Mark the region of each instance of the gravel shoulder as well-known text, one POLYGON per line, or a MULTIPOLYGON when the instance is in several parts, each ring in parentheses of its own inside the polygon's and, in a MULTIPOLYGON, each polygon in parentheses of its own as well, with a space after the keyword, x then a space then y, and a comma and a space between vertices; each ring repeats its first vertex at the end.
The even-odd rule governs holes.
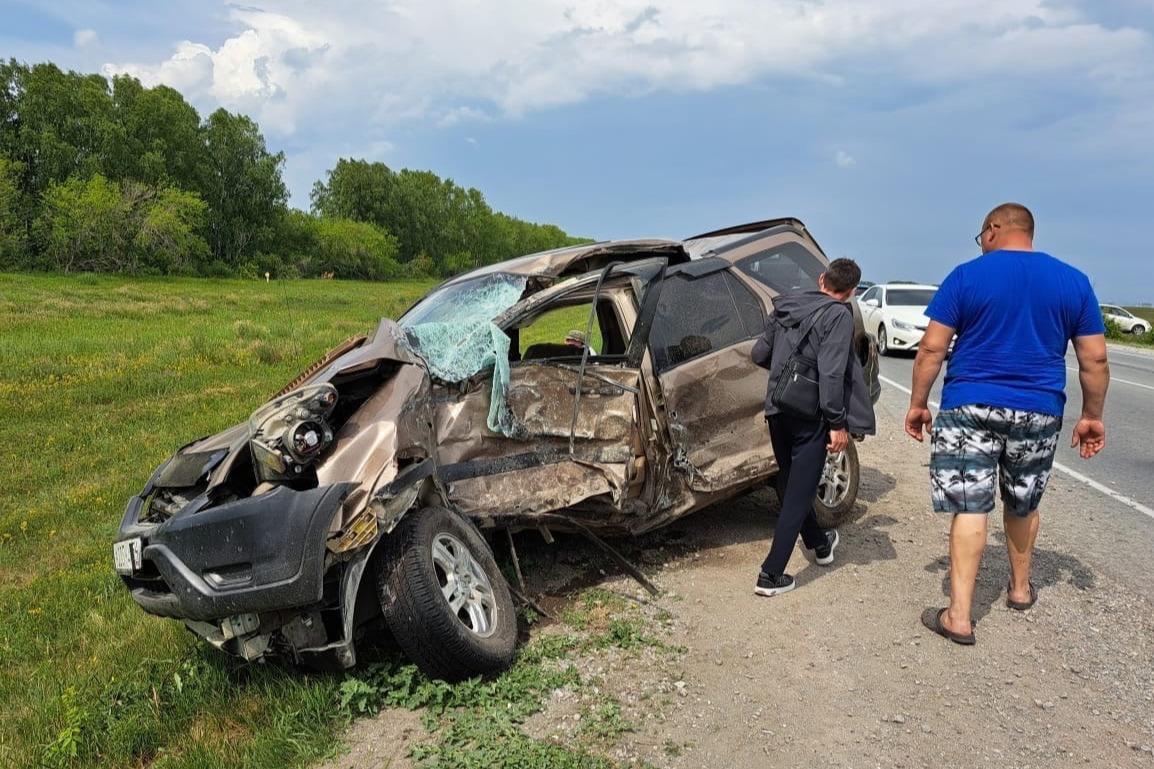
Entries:
MULTIPOLYGON (((929 512, 927 450, 900 434, 905 396, 887 392, 877 407, 881 434, 861 445, 863 473, 859 511, 843 529, 837 563, 826 569, 810 562, 799 548, 790 565, 800 588, 769 600, 751 593, 758 564, 767 550, 777 505, 774 494, 764 490, 689 518, 646 538, 622 544, 666 592, 653 601, 601 559, 570 538, 548 547, 525 535, 522 553, 532 591, 560 613, 573 601, 559 598, 592 586, 633 599, 614 609, 640 616, 662 648, 592 650, 570 661, 591 684, 576 691, 558 690, 523 728, 534 738, 589 748, 590 732, 579 725, 595 701, 617 703, 621 728, 600 731, 597 752, 619 763, 668 767, 769 766, 844 767, 1154 767, 1154 580, 1148 554, 1154 523, 1060 477, 1047 495, 1033 576, 1041 594, 1035 609, 1022 613, 1005 608, 1006 562, 1000 517, 995 515, 978 585, 976 647, 960 648, 928 632, 918 622, 925 607, 945 606, 948 518, 929 512)), ((354 755, 373 730, 371 722, 356 725, 351 736, 354 755)), ((534 626, 533 637, 563 630, 564 622, 534 626)), ((409 765, 393 753, 385 766, 409 765)))

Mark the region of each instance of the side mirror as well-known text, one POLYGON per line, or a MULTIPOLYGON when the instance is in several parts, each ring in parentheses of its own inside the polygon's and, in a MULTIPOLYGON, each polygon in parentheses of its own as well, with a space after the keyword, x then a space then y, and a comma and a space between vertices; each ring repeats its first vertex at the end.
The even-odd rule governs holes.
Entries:
POLYGON ((878 299, 874 298, 870 298, 863 303, 866 305, 875 308, 880 307, 880 303, 878 299))

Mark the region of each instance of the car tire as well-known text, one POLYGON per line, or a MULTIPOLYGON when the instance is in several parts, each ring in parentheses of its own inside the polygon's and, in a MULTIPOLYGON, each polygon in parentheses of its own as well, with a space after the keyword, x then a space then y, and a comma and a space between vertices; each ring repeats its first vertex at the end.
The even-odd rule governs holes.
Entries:
POLYGON ((814 502, 814 513, 821 528, 835 528, 845 522, 852 513, 857 499, 860 482, 860 465, 855 441, 851 439, 845 451, 827 455, 827 460, 814 502))
POLYGON ((1136 336, 1137 336, 1147 333, 1147 328, 1142 324, 1135 324, 1131 329, 1131 333, 1136 336))
POLYGON ((890 352, 886 330, 884 324, 878 328, 878 353, 882 356, 888 356, 890 352))
POLYGON ((440 507, 429 507, 409 513, 382 544, 383 552, 377 571, 378 596, 387 625, 404 653, 428 676, 451 681, 498 672, 508 667, 513 661, 518 624, 508 586, 495 561, 492 551, 474 524, 459 513, 440 507), (450 601, 458 603, 456 612, 450 601))

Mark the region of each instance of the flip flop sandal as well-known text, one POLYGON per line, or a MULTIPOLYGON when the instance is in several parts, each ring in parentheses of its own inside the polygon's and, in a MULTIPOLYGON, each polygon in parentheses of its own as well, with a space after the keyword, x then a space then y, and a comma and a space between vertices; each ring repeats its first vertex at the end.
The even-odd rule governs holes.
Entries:
POLYGON ((1018 602, 1013 600, 1009 597, 1010 585, 1007 585, 1007 593, 1006 604, 1008 608, 1019 611, 1026 611, 1034 606, 1038 598, 1038 593, 1033 581, 1029 582, 1030 598, 1029 602, 1018 602))
POLYGON ((951 631, 943 625, 941 619, 947 610, 946 608, 938 609, 928 608, 921 617, 922 624, 935 633, 959 645, 975 645, 976 639, 972 632, 967 635, 959 634, 951 631))

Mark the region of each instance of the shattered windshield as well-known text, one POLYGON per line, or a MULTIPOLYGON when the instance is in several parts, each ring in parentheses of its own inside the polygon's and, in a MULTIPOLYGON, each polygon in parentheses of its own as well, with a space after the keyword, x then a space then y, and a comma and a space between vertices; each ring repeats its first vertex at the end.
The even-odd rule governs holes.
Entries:
POLYGON ((426 363, 432 376, 447 382, 460 382, 490 368, 494 369, 488 424, 490 430, 511 436, 516 429, 504 397, 509 384, 509 358, 510 338, 491 321, 518 301, 524 292, 527 276, 497 273, 443 287, 422 300, 401 318, 400 322, 415 350, 426 363))
POLYGON ((468 320, 491 320, 518 300, 525 289, 526 277, 503 273, 494 273, 470 280, 451 284, 434 290, 406 312, 399 321, 400 326, 410 328, 419 324, 468 320))

